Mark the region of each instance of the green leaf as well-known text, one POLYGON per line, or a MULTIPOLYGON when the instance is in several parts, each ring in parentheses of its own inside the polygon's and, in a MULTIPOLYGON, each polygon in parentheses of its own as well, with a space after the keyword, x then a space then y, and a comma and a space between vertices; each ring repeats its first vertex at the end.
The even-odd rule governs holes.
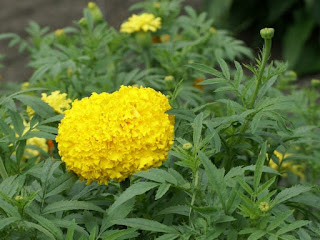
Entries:
POLYGON ((56 195, 60 193, 65 190, 70 189, 74 184, 77 179, 75 175, 70 173, 66 173, 58 178, 52 183, 50 185, 47 191, 46 192, 45 198, 56 195))
POLYGON ((211 187, 214 192, 215 190, 217 194, 222 205, 224 210, 226 211, 225 201, 226 199, 226 185, 224 179, 224 169, 217 169, 216 167, 208 158, 203 152, 198 152, 199 156, 202 163, 204 167, 211 187))
POLYGON ((240 64, 236 61, 234 61, 235 65, 237 70, 234 77, 234 84, 238 90, 238 88, 243 78, 243 70, 240 64))
POLYGON ((177 205, 175 206, 171 206, 164 209, 157 213, 157 215, 163 215, 172 214, 176 214, 185 216, 189 216, 189 213, 190 207, 185 205, 177 205))
POLYGON ((156 200, 157 200, 164 196, 166 192, 170 189, 171 185, 172 184, 166 183, 162 183, 159 187, 156 194, 155 199, 156 200))
POLYGON ((106 232, 107 233, 103 235, 103 240, 117 240, 122 239, 120 240, 127 239, 132 239, 138 236, 139 235, 134 228, 128 228, 130 229, 117 230, 113 230, 106 232))
POLYGON ((139 182, 137 183, 136 183, 127 188, 116 200, 110 207, 108 210, 108 213, 110 213, 123 203, 132 198, 138 195, 140 195, 160 185, 158 183, 144 182, 139 182))
POLYGON ((259 187, 256 193, 257 198, 264 190, 270 189, 269 188, 274 182, 276 178, 277 177, 274 177, 270 179, 269 180, 259 187))
POLYGON ((311 187, 303 186, 301 185, 297 185, 290 188, 287 188, 280 192, 275 198, 271 205, 271 207, 272 207, 276 205, 286 201, 287 200, 296 196, 300 195, 300 194, 311 190, 311 187))
POLYGON ((253 195, 253 191, 252 189, 245 181, 242 177, 238 177, 237 179, 239 184, 240 184, 240 185, 248 194, 252 196, 253 195))
POLYGON ((166 225, 160 223, 156 221, 146 219, 138 218, 126 218, 128 219, 123 219, 117 223, 117 224, 139 229, 147 231, 156 232, 160 232, 176 234, 179 232, 173 228, 166 225))
POLYGON ((163 183, 167 182, 173 184, 173 185, 177 185, 177 180, 171 174, 166 171, 162 169, 157 168, 153 168, 146 171, 142 171, 135 174, 133 175, 141 177, 157 182, 163 183))
POLYGON ((56 227, 54 223, 53 223, 49 220, 41 216, 34 213, 29 210, 27 210, 26 213, 32 218, 38 222, 41 226, 45 228, 49 231, 54 235, 56 239, 63 239, 63 235, 61 230, 57 227, 56 227))
POLYGON ((82 209, 85 210, 90 210, 104 213, 105 211, 99 207, 92 203, 84 201, 74 201, 76 200, 67 201, 63 200, 63 201, 54 202, 50 204, 43 210, 43 214, 47 214, 52 213, 63 211, 78 210, 82 209))
POLYGON ((75 221, 75 219, 73 219, 72 222, 68 228, 65 240, 73 240, 74 233, 76 224, 75 221))
POLYGON ((155 239, 156 240, 173 240, 179 237, 179 234, 165 234, 155 239))
POLYGON ((13 125, 16 132, 19 136, 22 136, 23 130, 24 132, 25 127, 23 123, 23 119, 21 117, 19 113, 11 111, 9 111, 10 117, 13 125))
POLYGON ((29 106, 39 115, 44 118, 48 118, 54 116, 55 114, 55 113, 51 107, 40 99, 39 98, 27 95, 19 95, 14 97, 21 102, 23 104, 29 106))
POLYGON ((0 130, 6 135, 4 136, 8 136, 10 142, 14 142, 15 140, 15 134, 14 130, 9 127, 8 124, 1 119, 0 120, 0 130))
POLYGON ((203 113, 202 111, 199 115, 198 114, 194 120, 193 129, 193 143, 196 150, 200 150, 198 149, 199 145, 201 136, 203 121, 203 113))
POLYGON ((217 60, 222 71, 225 78, 229 81, 230 81, 230 74, 228 66, 225 61, 221 58, 218 58, 217 60))
POLYGON ((59 114, 61 115, 54 116, 49 118, 45 120, 40 123, 41 125, 54 122, 58 122, 62 120, 64 118, 64 114, 59 114))
POLYGON ((10 218, 6 218, 0 219, 0 230, 4 228, 9 225, 13 224, 15 222, 20 220, 20 218, 16 217, 8 217, 10 218))
POLYGON ((20 215, 17 208, 16 207, 1 199, 0 200, 0 207, 7 215, 11 217, 15 217, 20 218, 20 215))
POLYGON ((262 230, 257 230, 249 236, 247 240, 256 240, 261 239, 265 234, 266 236, 266 232, 262 230))
POLYGON ((55 140, 56 136, 56 135, 50 133, 38 131, 29 131, 22 137, 18 139, 24 140, 22 139, 27 139, 35 137, 48 139, 51 140, 55 140))
POLYGON ((35 129, 37 129, 43 132, 51 133, 56 135, 57 133, 58 135, 58 129, 55 127, 47 126, 43 125, 39 125, 35 127, 37 128, 35 129))
POLYGON ((223 78, 223 75, 217 70, 203 64, 193 63, 194 64, 189 64, 185 66, 190 67, 201 72, 216 76, 216 77, 223 78))
POLYGON ((261 150, 259 154, 258 159, 256 163, 256 167, 254 175, 254 189, 255 193, 257 192, 260 182, 262 174, 262 170, 265 160, 266 156, 267 142, 268 141, 264 142, 261 148, 261 150))
POLYGON ((55 240, 55 239, 54 235, 45 228, 40 225, 30 222, 26 221, 23 221, 23 222, 26 226, 28 228, 32 229, 36 229, 41 232, 44 233, 48 238, 49 236, 49 239, 55 240))
POLYGON ((268 226, 266 230, 269 232, 280 226, 282 224, 283 224, 286 219, 292 215, 294 211, 292 210, 288 210, 290 211, 287 211, 283 213, 277 215, 273 221, 272 220, 269 226, 268 226))
POLYGON ((300 221, 296 221, 283 227, 279 230, 278 230, 276 234, 278 235, 282 235, 283 234, 297 229, 309 224, 310 222, 311 224, 311 221, 301 220, 300 221))

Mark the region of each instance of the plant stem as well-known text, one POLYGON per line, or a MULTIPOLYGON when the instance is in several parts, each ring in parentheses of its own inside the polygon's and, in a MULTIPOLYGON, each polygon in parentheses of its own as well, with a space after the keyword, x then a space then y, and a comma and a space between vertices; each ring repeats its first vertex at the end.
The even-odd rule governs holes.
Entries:
POLYGON ((198 169, 197 169, 194 175, 193 193, 191 203, 189 214, 189 218, 190 218, 192 210, 192 206, 193 206, 195 201, 198 188, 199 182, 199 173, 198 169))
POLYGON ((7 178, 8 178, 8 174, 5 168, 2 158, 0 156, 0 174, 3 180, 7 178))

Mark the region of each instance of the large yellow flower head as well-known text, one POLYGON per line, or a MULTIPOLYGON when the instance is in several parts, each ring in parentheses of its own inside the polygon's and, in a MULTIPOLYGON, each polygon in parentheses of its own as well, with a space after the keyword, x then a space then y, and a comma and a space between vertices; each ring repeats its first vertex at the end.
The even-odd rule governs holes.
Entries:
POLYGON ((162 94, 150 88, 144 88, 128 87, 122 86, 120 90, 111 94, 105 93, 99 94, 93 93, 91 97, 74 101, 71 109, 66 111, 64 119, 60 122, 57 139, 59 152, 62 159, 66 164, 67 169, 74 171, 82 180, 88 180, 88 185, 93 181, 107 184, 109 180, 122 181, 136 172, 154 167, 159 167, 167 158, 167 154, 173 143, 174 125, 174 121, 173 116, 170 116, 165 112, 171 108, 166 97, 162 94))
POLYGON ((161 28, 161 19, 162 18, 156 17, 152 14, 146 13, 142 13, 144 14, 138 15, 134 14, 129 18, 127 22, 123 23, 121 26, 120 32, 128 33, 139 32, 143 31, 144 32, 150 31, 155 32, 156 30, 161 28))

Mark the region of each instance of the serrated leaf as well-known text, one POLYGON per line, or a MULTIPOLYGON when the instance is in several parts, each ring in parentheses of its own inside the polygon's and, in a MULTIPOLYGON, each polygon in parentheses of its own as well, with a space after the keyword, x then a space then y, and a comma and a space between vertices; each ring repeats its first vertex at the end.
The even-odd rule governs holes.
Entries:
POLYGON ((262 175, 262 171, 266 156, 267 142, 268 141, 264 142, 261 148, 261 150, 258 156, 258 159, 256 163, 256 167, 254 175, 254 189, 255 193, 257 192, 259 184, 260 184, 261 177, 262 175))
POLYGON ((40 123, 41 125, 54 122, 58 122, 62 120, 64 118, 64 114, 59 114, 61 115, 54 116, 49 118, 45 120, 40 123))
POLYGON ((222 58, 218 58, 217 60, 222 71, 225 78, 230 81, 230 72, 227 64, 226 63, 222 58))
POLYGON ((156 232, 172 233, 174 234, 178 233, 178 231, 174 229, 174 228, 160 223, 156 221, 146 219, 138 218, 126 218, 128 219, 123 219, 117 223, 120 225, 123 225, 147 231, 156 232))
POLYGON ((171 206, 164 209, 157 213, 157 215, 176 214, 185 216, 189 216, 189 213, 190 207, 189 207, 185 205, 178 205, 176 206, 171 206))
POLYGON ((8 218, 0 219, 0 230, 4 228, 9 225, 13 224, 15 222, 20 220, 20 218, 16 217, 10 217, 8 218))
POLYGON ((274 177, 270 179, 269 180, 259 187, 256 193, 257 198, 264 190, 270 189, 269 188, 274 182, 276 178, 277 177, 274 177))
POLYGON ((32 218, 38 222, 41 226, 45 228, 49 231, 54 235, 56 239, 63 239, 63 235, 61 230, 57 227, 56 227, 54 223, 53 223, 49 220, 41 216, 34 213, 29 210, 27 210, 26 213, 32 218))
POLYGON ((106 232, 107 233, 102 236, 104 237, 103 240, 117 240, 122 239, 120 240, 127 239, 132 239, 140 235, 139 234, 134 228, 128 228, 130 229, 117 230, 113 230, 106 232))
POLYGON ((23 119, 21 117, 19 113, 11 111, 12 110, 9 110, 9 114, 14 128, 16 132, 19 136, 21 136, 25 128, 25 127, 23 123, 23 119))
POLYGON ((109 213, 113 212, 115 209, 128 200, 138 195, 140 195, 160 185, 158 183, 144 182, 138 182, 128 187, 116 200, 110 207, 108 210, 109 213))
POLYGON ((216 76, 216 77, 223 78, 223 75, 217 70, 203 64, 196 63, 185 65, 199 71, 205 73, 216 76))
POLYGON ((194 120, 193 129, 193 143, 196 150, 198 150, 199 145, 201 136, 203 121, 203 113, 202 111, 199 115, 198 114, 194 120))
POLYGON ((256 240, 261 239, 265 234, 266 236, 266 232, 262 230, 257 230, 249 236, 247 240, 256 240))
POLYGON ((156 182, 163 183, 167 182, 173 184, 173 185, 177 185, 177 180, 171 174, 166 171, 162 169, 157 168, 153 168, 146 171, 142 171, 135 174, 135 176, 137 176, 145 178, 156 182))
POLYGON ((162 183, 159 187, 156 193, 155 200, 157 200, 164 196, 170 188, 171 186, 171 184, 167 183, 162 183))
POLYGON ((18 95, 14 97, 21 102, 23 104, 27 106, 29 106, 39 115, 44 118, 48 118, 54 116, 55 114, 53 110, 48 104, 44 102, 40 99, 39 98, 27 95, 18 95))
POLYGON ((79 210, 81 209, 86 210, 90 210, 104 213, 105 211, 96 205, 92 203, 84 201, 77 201, 73 200, 67 201, 63 200, 63 201, 54 202, 45 207, 42 213, 45 214, 53 213, 62 211, 79 210))
POLYGON ((179 235, 177 234, 165 234, 155 239, 156 240, 173 240, 179 237, 179 235))
POLYGON ((296 221, 283 227, 279 230, 278 230, 276 234, 278 235, 282 235, 283 234, 297 229, 309 224, 310 222, 311 224, 311 221, 301 220, 300 221, 296 221))
POLYGON ((76 224, 74 218, 71 225, 70 223, 70 226, 68 227, 66 236, 65 240, 73 240, 74 233, 76 224))
POLYGON ((48 237, 49 237, 49 239, 55 240, 55 238, 53 234, 45 228, 41 226, 41 225, 26 221, 23 221, 23 222, 27 227, 28 228, 32 229, 33 228, 38 230, 43 233, 48 237))
POLYGON ((292 215, 294 211, 292 210, 290 210, 283 213, 279 214, 278 214, 276 218, 272 221, 271 222, 267 228, 266 230, 269 232, 280 226, 282 224, 283 224, 286 219, 292 215))
POLYGON ((299 195, 302 193, 306 192, 311 190, 311 187, 304 186, 300 185, 297 185, 290 188, 287 188, 280 192, 275 198, 271 205, 271 207, 275 206, 276 205, 286 201, 289 199, 299 195))
POLYGON ((224 169, 217 169, 216 167, 208 158, 203 152, 198 152, 199 156, 202 164, 203 164, 206 173, 212 190, 216 192, 222 205, 224 210, 226 211, 225 203, 226 195, 226 185, 224 181, 224 169))

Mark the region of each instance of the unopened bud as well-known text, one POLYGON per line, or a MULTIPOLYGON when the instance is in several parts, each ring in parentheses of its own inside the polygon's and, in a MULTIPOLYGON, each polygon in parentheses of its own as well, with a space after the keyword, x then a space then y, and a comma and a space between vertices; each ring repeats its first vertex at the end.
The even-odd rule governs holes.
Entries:
POLYGON ((86 27, 87 25, 86 19, 85 18, 81 18, 78 22, 81 27, 86 27))
POLYGON ((270 203, 265 202, 261 202, 259 206, 259 209, 263 212, 264 212, 268 211, 270 207, 269 204, 270 203))
POLYGON ((311 82, 311 86, 315 88, 318 88, 320 85, 320 80, 318 79, 312 79, 311 82))
POLYGON ((22 201, 23 199, 23 197, 19 195, 15 197, 15 200, 18 201, 22 201))
POLYGON ((57 29, 54 33, 55 37, 58 42, 64 42, 66 39, 66 35, 64 30, 62 29, 57 29))
POLYGON ((182 148, 185 150, 189 150, 194 146, 189 142, 182 145, 184 146, 182 148))
POLYGON ((272 39, 274 35, 274 29, 272 28, 265 28, 260 30, 260 34, 263 39, 272 39))
POLYGON ((160 6, 161 6, 159 2, 154 2, 153 5, 154 8, 160 8, 160 6))
POLYGON ((209 29, 210 33, 215 34, 216 33, 216 29, 213 27, 212 27, 209 29))
POLYGON ((92 16, 93 16, 94 22, 101 22, 103 20, 103 16, 101 11, 99 7, 93 2, 89 2, 88 4, 88 8, 92 16))

